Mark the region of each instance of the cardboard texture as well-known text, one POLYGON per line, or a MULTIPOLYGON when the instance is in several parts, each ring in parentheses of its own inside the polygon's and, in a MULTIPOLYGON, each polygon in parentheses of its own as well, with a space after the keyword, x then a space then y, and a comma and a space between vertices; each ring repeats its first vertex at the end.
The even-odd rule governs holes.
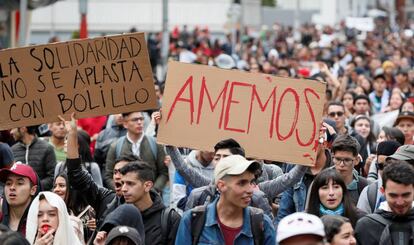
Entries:
POLYGON ((313 165, 316 157, 316 152, 325 94, 326 84, 318 81, 277 77, 269 75, 222 69, 200 65, 194 65, 175 62, 169 62, 168 71, 163 100, 163 114, 158 133, 158 141, 165 144, 213 151, 213 147, 218 141, 229 138, 234 138, 244 147, 248 156, 253 158, 279 161, 305 165, 313 165))
POLYGON ((88 117, 157 108, 155 90, 153 84, 153 77, 148 55, 144 33, 129 34, 104 37, 11 49, 0 51, 0 115, 0 129, 8 129, 16 127, 35 125, 58 120, 57 115, 61 115, 68 119, 71 113, 75 112, 77 118, 88 117))

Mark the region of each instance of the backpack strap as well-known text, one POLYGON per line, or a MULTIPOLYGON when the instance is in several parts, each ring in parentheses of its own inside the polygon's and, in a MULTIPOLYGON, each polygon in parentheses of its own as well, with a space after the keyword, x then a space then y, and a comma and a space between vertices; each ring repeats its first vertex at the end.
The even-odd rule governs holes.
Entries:
POLYGON ((207 206, 203 205, 202 206, 198 206, 192 209, 191 212, 191 228, 192 244, 194 245, 198 244, 199 239, 201 235, 202 230, 203 230, 206 218, 206 207, 207 206))
POLYGON ((382 216, 380 214, 375 213, 371 214, 370 214, 365 217, 372 219, 371 220, 377 221, 376 222, 381 224, 385 226, 390 225, 392 222, 386 219, 382 216))
POLYGON ((368 181, 364 178, 360 176, 358 176, 358 181, 357 185, 358 191, 358 195, 360 195, 360 194, 364 188, 368 185, 368 181))
POLYGON ((161 213, 161 232, 163 244, 168 244, 168 234, 171 229, 171 225, 170 227, 171 221, 172 213, 177 211, 172 207, 166 207, 168 208, 164 208, 161 213))
POLYGON ((214 197, 214 193, 211 192, 211 188, 209 187, 207 188, 201 192, 201 194, 194 204, 193 203, 194 207, 199 206, 201 206, 211 202, 212 198, 214 197))
POLYGON ((256 245, 260 245, 264 244, 264 223, 263 210, 258 208, 253 207, 249 207, 250 213, 251 226, 251 230, 253 235, 254 243, 256 245))
POLYGON ((376 205, 377 195, 378 186, 378 182, 376 182, 373 184, 368 185, 367 190, 367 195, 368 201, 371 211, 371 213, 374 213, 376 205))
POLYGON ((126 136, 123 136, 119 138, 116 143, 115 154, 116 152, 116 158, 114 159, 119 159, 120 155, 121 155, 121 151, 125 140, 126 136))
POLYGON ((150 147, 152 153, 155 160, 156 162, 157 160, 157 155, 158 157, 157 150, 157 143, 155 138, 151 136, 147 135, 144 136, 148 139, 148 140, 150 147))

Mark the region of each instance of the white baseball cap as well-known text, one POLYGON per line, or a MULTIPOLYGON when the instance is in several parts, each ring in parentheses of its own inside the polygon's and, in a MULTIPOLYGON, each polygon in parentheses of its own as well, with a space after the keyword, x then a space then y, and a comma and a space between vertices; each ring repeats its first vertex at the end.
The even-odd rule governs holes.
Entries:
POLYGON ((231 155, 221 159, 217 164, 214 170, 214 173, 215 183, 222 178, 227 175, 240 175, 244 173, 249 167, 253 165, 253 167, 252 171, 254 172, 259 169, 261 167, 259 162, 255 161, 248 161, 247 159, 240 155, 231 155))
POLYGON ((277 233, 277 242, 279 243, 289 238, 300 235, 314 235, 319 236, 323 239, 325 236, 324 226, 320 218, 314 215, 306 213, 301 212, 297 212, 287 216, 283 218, 280 222, 278 226, 277 233))

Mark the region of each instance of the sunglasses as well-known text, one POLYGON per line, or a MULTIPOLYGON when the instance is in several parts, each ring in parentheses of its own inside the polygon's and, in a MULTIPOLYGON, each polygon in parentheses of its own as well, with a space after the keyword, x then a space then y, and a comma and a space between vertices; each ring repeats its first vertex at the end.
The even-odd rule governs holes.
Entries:
POLYGON ((329 116, 333 118, 333 116, 334 118, 336 114, 339 118, 340 117, 344 115, 344 112, 332 112, 328 114, 329 116))

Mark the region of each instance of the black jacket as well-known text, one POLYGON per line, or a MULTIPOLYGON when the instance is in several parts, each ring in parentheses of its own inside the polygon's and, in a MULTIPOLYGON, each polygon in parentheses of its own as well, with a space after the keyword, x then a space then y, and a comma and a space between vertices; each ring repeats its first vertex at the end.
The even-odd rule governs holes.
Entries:
POLYGON ((149 245, 174 244, 176 235, 180 221, 180 217, 178 213, 172 211, 171 219, 169 225, 167 241, 163 241, 163 238, 161 228, 161 216, 162 210, 166 208, 163 204, 161 198, 155 191, 151 191, 150 193, 153 204, 151 207, 141 212, 144 223, 145 231, 145 244, 149 245))
POLYGON ((107 189, 103 187, 99 187, 94 181, 91 175, 86 170, 82 169, 81 165, 81 161, 78 157, 78 159, 68 159, 66 160, 68 179, 73 188, 81 192, 86 199, 89 205, 93 207, 96 213, 96 220, 98 230, 101 226, 106 216, 123 202, 123 198, 117 197, 114 191, 107 189))
POLYGON ((45 141, 35 137, 31 143, 31 144, 27 146, 22 142, 18 142, 11 147, 15 160, 30 165, 35 171, 39 177, 41 181, 41 185, 43 190, 47 191, 51 190, 53 186, 54 174, 56 163, 56 158, 53 146, 45 141))
MULTIPOLYGON (((361 218, 357 223, 355 230, 355 235, 358 244, 363 245, 380 245, 381 236, 386 226, 385 225, 374 220, 369 217, 374 214, 369 214, 366 216, 361 218)), ((380 209, 375 212, 375 214, 378 214, 390 222, 401 223, 405 223, 409 224, 409 223, 414 221, 414 209, 412 209, 408 215, 402 216, 398 216, 391 212, 385 211, 380 209)))

